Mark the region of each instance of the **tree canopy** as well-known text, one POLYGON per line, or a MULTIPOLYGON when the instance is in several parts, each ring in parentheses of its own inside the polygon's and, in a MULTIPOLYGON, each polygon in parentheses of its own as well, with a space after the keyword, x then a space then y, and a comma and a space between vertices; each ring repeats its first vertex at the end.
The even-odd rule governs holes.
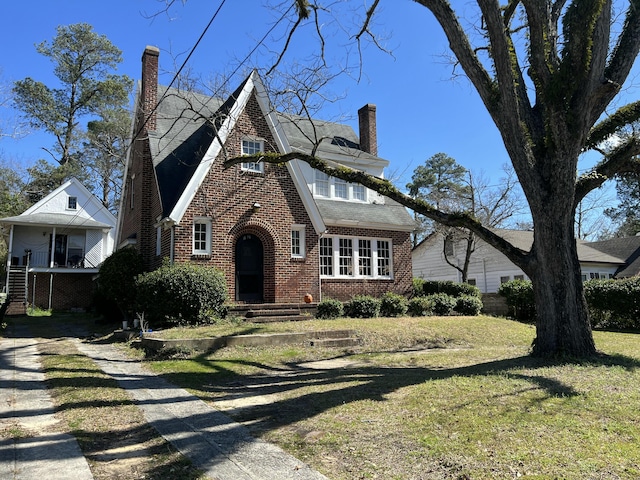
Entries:
MULTIPOLYGON (((465 3, 464 13, 470 15, 469 24, 462 21, 462 9, 445 0, 415 0, 435 17, 446 36, 457 68, 461 68, 477 92, 500 134, 530 208, 534 227, 534 242, 530 251, 522 251, 497 235, 472 216, 463 212, 444 212, 423 200, 405 195, 388 182, 358 172, 332 168, 323 161, 312 156, 286 153, 275 158, 264 156, 266 161, 301 160, 330 175, 364 184, 445 225, 467 228, 502 252, 532 279, 537 313, 537 336, 533 346, 533 355, 562 355, 589 356, 596 353, 584 297, 574 227, 576 207, 585 196, 608 180, 639 171, 640 140, 634 135, 625 138, 603 154, 600 162, 585 174, 578 176, 578 161, 581 154, 590 150, 598 151, 598 146, 640 117, 640 101, 622 106, 611 112, 607 109, 615 106, 640 50, 640 0, 586 0, 479 0, 465 3)), ((306 21, 317 23, 322 14, 340 15, 337 4, 325 5, 319 0, 296 2, 298 22, 292 22, 292 32, 306 21)), ((374 36, 370 27, 380 4, 376 0, 364 12, 364 20, 351 37, 358 43, 374 36)))

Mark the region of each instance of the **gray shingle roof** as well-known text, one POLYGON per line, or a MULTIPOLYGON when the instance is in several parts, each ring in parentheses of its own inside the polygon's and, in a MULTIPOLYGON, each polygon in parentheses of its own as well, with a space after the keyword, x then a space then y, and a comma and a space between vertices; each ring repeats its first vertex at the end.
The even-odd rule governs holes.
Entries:
POLYGON ((361 226, 368 228, 378 228, 388 230, 395 229, 412 231, 415 227, 415 222, 404 206, 386 197, 384 205, 376 204, 349 202, 319 199, 315 199, 317 205, 323 218, 328 225, 361 226))
POLYGON ((625 260, 625 265, 620 268, 616 273, 616 278, 625 278, 640 275, 640 236, 617 238, 596 242, 592 242, 588 245, 593 248, 603 252, 625 260))
POLYGON ((51 212, 41 213, 24 214, 12 217, 8 217, 0 219, 0 223, 30 226, 58 226, 72 228, 101 229, 112 228, 112 226, 89 218, 81 217, 77 215, 51 212))

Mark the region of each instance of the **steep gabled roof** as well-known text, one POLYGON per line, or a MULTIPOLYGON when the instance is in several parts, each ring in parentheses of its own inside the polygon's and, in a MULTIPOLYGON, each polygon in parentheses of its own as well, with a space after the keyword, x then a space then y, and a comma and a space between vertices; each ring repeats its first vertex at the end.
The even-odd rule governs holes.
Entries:
MULTIPOLYGON (((179 223, 198 189, 244 109, 250 97, 254 93, 280 153, 298 152, 311 153, 316 138, 324 138, 315 153, 326 160, 336 162, 356 168, 360 165, 373 166, 381 171, 389 162, 360 150, 357 137, 351 127, 332 122, 318 121, 278 113, 272 110, 263 84, 258 74, 254 70, 225 102, 205 95, 158 87, 158 93, 161 99, 156 112, 156 130, 149 133, 150 148, 157 181, 157 186, 162 205, 162 216, 165 222, 179 223)), ((299 161, 293 160, 285 164, 318 234, 325 231, 327 222, 335 219, 360 221, 363 225, 370 222, 372 228, 383 228, 387 219, 386 229, 413 230, 414 222, 403 207, 387 199, 387 208, 380 205, 350 204, 340 201, 336 207, 322 201, 316 202, 307 185, 299 161)))
POLYGON ((115 227, 117 220, 110 211, 76 178, 71 178, 19 215, 0 219, 0 223, 30 226, 61 226, 70 228, 109 229, 115 227), (68 191, 78 197, 78 210, 68 210, 63 207, 66 203, 66 198, 58 198, 68 191), (96 216, 101 217, 104 221, 96 220, 96 216))

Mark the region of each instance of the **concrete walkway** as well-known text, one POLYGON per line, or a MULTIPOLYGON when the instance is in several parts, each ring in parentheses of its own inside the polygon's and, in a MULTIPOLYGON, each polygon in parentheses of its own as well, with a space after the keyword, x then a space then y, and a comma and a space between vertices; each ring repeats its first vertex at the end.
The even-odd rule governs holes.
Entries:
MULTIPOLYGON (((94 360, 104 372, 116 379, 138 405, 148 422, 209 478, 217 480, 327 480, 324 476, 272 444, 251 437, 247 429, 184 390, 176 387, 146 370, 140 362, 125 357, 114 345, 86 343, 72 337, 77 349, 94 360)), ((52 432, 50 427, 55 424, 51 402, 43 383, 44 377, 39 364, 35 340, 17 337, 0 340, 0 418, 3 428, 17 423, 35 436, 17 441, 10 440, 0 442, 0 478, 20 480, 43 479, 93 479, 88 466, 73 437, 52 432)))
POLYGON ((116 379, 131 395, 143 412, 148 422, 164 437, 208 476, 217 480, 287 480, 291 479, 326 480, 324 476, 272 444, 251 437, 247 429, 211 407, 205 402, 149 372, 137 361, 126 358, 112 345, 83 343, 76 339, 76 346, 83 353, 94 360, 104 372, 116 379))
POLYGON ((0 339, 0 430, 10 429, 21 432, 19 440, 8 439, 0 440, 0 479, 25 480, 41 479, 54 480, 66 480, 72 478, 79 480, 89 480, 93 478, 88 465, 74 437, 58 431, 52 402, 44 383, 44 375, 41 368, 36 341, 28 337, 27 330, 17 327, 12 338, 0 339))

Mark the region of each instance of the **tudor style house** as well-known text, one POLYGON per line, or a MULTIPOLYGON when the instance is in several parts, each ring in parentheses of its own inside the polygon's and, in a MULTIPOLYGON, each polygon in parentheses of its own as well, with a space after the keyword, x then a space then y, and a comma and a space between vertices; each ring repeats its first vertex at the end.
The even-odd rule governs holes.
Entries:
MULTIPOLYGON (((597 279, 624 278, 640 274, 640 236, 621 239, 613 239, 597 242, 587 242, 583 240, 577 240, 577 250, 583 280, 597 279)), ((449 241, 442 235, 436 233, 426 238, 413 249, 413 277, 431 280, 449 280, 457 282, 461 281, 461 273, 446 261, 445 254, 450 262, 459 266, 463 266, 466 250, 466 241, 449 241)), ((504 254, 477 237, 468 268, 468 282, 479 287, 482 293, 496 293, 502 283, 516 279, 528 279, 524 272, 515 265, 504 254)), ((533 231, 496 229, 496 233, 524 251, 530 251, 533 241, 533 231)))
POLYGON ((116 217, 76 179, 72 178, 18 216, 0 219, 7 236, 8 254, 6 283, 4 287, 10 298, 8 314, 24 314, 28 305, 55 310, 84 309, 90 307, 93 297, 93 278, 98 272, 100 264, 112 253, 115 243, 116 217))
POLYGON ((413 220, 403 206, 361 186, 329 177, 297 160, 278 165, 251 161, 223 169, 224 159, 262 152, 312 152, 316 139, 322 139, 314 154, 333 164, 343 165, 382 177, 388 161, 377 157, 375 105, 368 105, 359 111, 360 139, 349 126, 285 115, 272 109, 259 75, 254 71, 227 100, 158 86, 158 49, 147 46, 142 58, 142 77, 138 97, 131 148, 127 162, 118 229, 118 247, 133 245, 141 254, 148 269, 157 268, 166 257, 172 262, 193 262, 219 268, 225 273, 231 301, 240 302, 300 303, 308 293, 316 300, 327 297, 345 300, 356 294, 379 295, 387 291, 409 293, 411 286, 411 252, 410 233, 414 228, 413 220))

